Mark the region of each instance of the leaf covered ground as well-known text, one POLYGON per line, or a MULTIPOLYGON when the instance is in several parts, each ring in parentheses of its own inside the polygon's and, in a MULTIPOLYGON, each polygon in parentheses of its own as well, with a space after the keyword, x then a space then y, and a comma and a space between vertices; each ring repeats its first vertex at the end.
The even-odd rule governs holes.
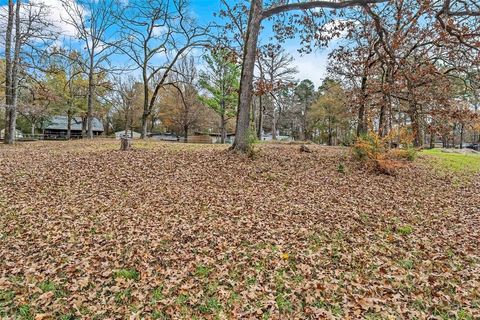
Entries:
POLYGON ((313 153, 300 153, 297 145, 259 145, 253 159, 226 152, 227 147, 136 142, 131 152, 118 151, 118 141, 68 142, 40 142, 0 148, 0 315, 2 319, 358 319, 478 319, 480 315, 480 180, 478 176, 458 184, 458 173, 440 175, 423 159, 404 168, 395 176, 379 175, 362 169, 351 160, 347 149, 311 146, 313 153))

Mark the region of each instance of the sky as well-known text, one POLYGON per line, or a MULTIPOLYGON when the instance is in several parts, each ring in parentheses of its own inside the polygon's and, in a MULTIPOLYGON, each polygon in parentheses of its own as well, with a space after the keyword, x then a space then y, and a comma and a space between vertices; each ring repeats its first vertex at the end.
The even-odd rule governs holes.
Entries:
MULTIPOLYGON (((328 54, 335 46, 335 42, 330 43, 330 47, 317 49, 316 51, 310 54, 303 55, 299 54, 297 50, 300 46, 298 38, 293 40, 287 41, 284 47, 286 51, 290 53, 294 57, 295 65, 299 73, 296 76, 299 80, 308 79, 312 80, 316 86, 320 86, 322 81, 326 76, 326 69, 328 54)), ((221 8, 221 4, 219 0, 191 0, 192 11, 196 14, 197 18, 201 22, 207 23, 213 19, 213 13, 218 12, 221 8)), ((268 27, 263 30, 263 38, 266 39, 271 32, 268 27)))
MULTIPOLYGON (((335 46, 335 40, 330 45, 330 47, 317 49, 316 51, 310 54, 303 54, 298 53, 299 43, 299 39, 293 39, 286 42, 284 46, 285 50, 291 54, 294 58, 294 64, 298 71, 297 77, 299 80, 308 79, 312 80, 318 87, 321 84, 322 80, 326 75, 327 55, 335 46)), ((221 4, 220 0, 190 0, 192 14, 197 18, 200 24, 206 24, 215 19, 213 14, 221 9, 221 4)), ((43 2, 51 8, 50 13, 50 18, 59 29, 68 34, 73 34, 74 32, 71 27, 61 22, 62 8, 60 0, 34 0, 32 1, 43 2)), ((266 39, 273 33, 267 25, 262 34, 261 38, 266 39)), ((7 0, 0 0, 0 7, 6 8, 7 0)), ((232 3, 236 0, 230 0, 232 3)))

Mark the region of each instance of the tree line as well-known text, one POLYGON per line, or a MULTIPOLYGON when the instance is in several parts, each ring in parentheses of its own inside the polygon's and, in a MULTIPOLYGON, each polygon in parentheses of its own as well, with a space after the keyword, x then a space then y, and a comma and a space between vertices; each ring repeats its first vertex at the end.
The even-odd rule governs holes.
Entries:
POLYGON ((5 143, 14 143, 17 121, 30 127, 32 133, 53 114, 67 115, 69 138, 72 119, 82 117, 82 136, 93 138, 93 117, 102 119, 107 129, 139 130, 143 139, 154 130, 168 130, 186 136, 193 131, 213 130, 220 133, 222 143, 226 140, 227 132, 235 130, 234 151, 247 152, 253 136, 260 139, 268 132, 274 140, 283 134, 302 140, 308 139, 332 145, 352 143, 357 136, 373 132, 382 137, 391 136, 403 129, 409 130, 414 146, 423 146, 427 141, 432 145, 439 137, 445 146, 467 139, 475 143, 480 139, 478 110, 480 46, 480 8, 475 1, 443 0, 425 2, 417 0, 370 0, 285 2, 275 1, 265 4, 260 0, 230 2, 221 0, 222 8, 216 15, 220 22, 201 24, 192 16, 190 4, 185 0, 137 0, 127 1, 60 0, 65 14, 60 18, 70 35, 52 22, 49 7, 39 2, 9 0, 2 12, 4 57, 0 61, 5 106, 4 111, 5 143), (299 51, 306 54, 333 41, 337 44, 328 57, 328 76, 317 89, 311 80, 297 81, 293 58, 283 47, 285 40, 300 39, 299 51), (266 39, 262 39, 262 30, 268 26, 273 30, 266 39))

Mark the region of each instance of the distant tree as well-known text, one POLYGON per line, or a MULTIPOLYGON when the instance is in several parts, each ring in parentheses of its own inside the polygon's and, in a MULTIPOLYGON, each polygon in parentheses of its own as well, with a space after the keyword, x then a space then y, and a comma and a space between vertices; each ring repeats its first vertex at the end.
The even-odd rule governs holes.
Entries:
POLYGON ((68 16, 63 19, 63 22, 73 27, 76 32, 76 39, 81 42, 85 53, 84 57, 77 55, 77 61, 82 67, 88 79, 87 112, 87 138, 93 138, 93 126, 92 124, 96 94, 96 90, 103 75, 107 72, 112 72, 111 56, 116 52, 111 40, 117 21, 116 17, 114 13, 117 7, 117 2, 113 0, 95 1, 97 0, 60 0, 68 16))
POLYGON ((311 138, 307 131, 308 130, 307 125, 307 115, 313 102, 314 102, 316 94, 315 89, 314 83, 309 79, 305 79, 300 82, 295 88, 295 96, 297 97, 300 111, 299 113, 300 121, 300 125, 299 140, 304 140, 307 138, 311 138))
POLYGON ((312 127, 317 130, 320 135, 320 140, 325 142, 329 145, 337 144, 337 139, 342 131, 348 134, 350 130, 348 126, 349 122, 348 114, 346 114, 345 102, 345 94, 340 84, 330 79, 325 79, 320 88, 319 89, 319 96, 317 101, 313 105, 309 111, 308 116, 310 120, 312 127))
POLYGON ((113 92, 111 102, 114 107, 115 111, 123 115, 124 119, 124 123, 123 128, 126 136, 130 131, 133 139, 133 114, 135 107, 135 101, 138 96, 139 90, 141 84, 136 81, 132 76, 126 78, 122 77, 117 77, 114 82, 113 92))
POLYGON ((282 114, 283 106, 281 99, 279 99, 279 94, 284 92, 285 89, 289 87, 293 87, 295 82, 294 75, 298 72, 293 65, 293 57, 289 54, 278 44, 268 44, 260 50, 261 54, 259 60, 259 64, 261 66, 263 78, 259 79, 256 84, 258 94, 266 96, 270 106, 269 111, 267 114, 270 118, 272 126, 272 139, 276 140, 278 125, 282 114))
POLYGON ((76 115, 82 117, 82 135, 86 137, 87 129, 87 122, 88 108, 87 103, 89 83, 83 68, 83 64, 80 60, 81 58, 78 52, 70 48, 55 49, 56 53, 51 61, 51 65, 47 68, 46 76, 47 86, 50 92, 52 92, 54 98, 52 107, 56 114, 62 114, 67 116, 67 133, 66 138, 70 140, 72 121, 76 115))
POLYGON ((4 143, 11 144, 14 142, 15 138, 19 85, 20 87, 20 75, 22 71, 29 69, 35 68, 37 62, 43 60, 41 57, 46 51, 51 40, 54 40, 56 33, 52 31, 52 26, 51 22, 48 18, 48 6, 31 1, 27 2, 9 0, 5 11, 7 16, 5 18, 3 10, 0 14, 1 21, 0 25, 2 29, 1 33, 4 38, 5 66, 5 105, 6 109, 5 124, 5 136, 4 143))
POLYGON ((193 57, 187 57, 180 60, 177 67, 178 71, 168 82, 170 85, 164 89, 169 96, 169 98, 164 109, 164 119, 168 122, 174 123, 178 129, 182 132, 185 138, 185 142, 192 128, 198 124, 201 119, 202 112, 207 108, 200 102, 198 92, 197 83, 196 83, 198 75, 196 67, 196 62, 193 57))
POLYGON ((144 88, 144 94, 141 137, 146 138, 148 120, 157 104, 160 90, 169 85, 168 80, 171 75, 176 72, 175 67, 179 59, 184 56, 193 48, 207 45, 206 37, 209 27, 200 27, 190 13, 188 2, 184 0, 175 0, 171 1, 153 0, 139 1, 135 0, 128 2, 120 15, 121 27, 121 37, 126 40, 118 44, 118 48, 131 59, 135 67, 141 71, 142 80, 144 88))
POLYGON ((226 126, 229 119, 235 118, 238 98, 238 94, 240 70, 235 54, 231 51, 225 48, 215 48, 204 58, 207 70, 200 73, 200 86, 207 91, 208 96, 199 98, 203 102, 220 116, 220 123, 221 143, 225 143, 226 135, 226 126))

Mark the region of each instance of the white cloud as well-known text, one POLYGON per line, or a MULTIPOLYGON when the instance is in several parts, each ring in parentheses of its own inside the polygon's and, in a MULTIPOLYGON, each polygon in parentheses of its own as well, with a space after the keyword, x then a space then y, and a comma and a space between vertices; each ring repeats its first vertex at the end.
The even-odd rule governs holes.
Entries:
MULTIPOLYGON (((47 16, 46 18, 50 21, 55 29, 63 34, 64 36, 71 37, 75 36, 76 32, 75 28, 71 24, 64 22, 69 19, 69 16, 62 4, 61 0, 36 0, 31 2, 33 2, 46 8, 47 16)), ((76 0, 71 0, 73 5, 77 5, 76 0)), ((80 10, 85 14, 86 10, 80 7, 80 10)))
POLYGON ((300 81, 304 79, 310 79, 316 86, 320 86, 327 73, 326 69, 327 65, 328 55, 328 51, 324 50, 319 52, 314 52, 310 54, 300 55, 295 49, 294 52, 290 52, 294 58, 294 64, 298 70, 298 74, 296 76, 300 81))

